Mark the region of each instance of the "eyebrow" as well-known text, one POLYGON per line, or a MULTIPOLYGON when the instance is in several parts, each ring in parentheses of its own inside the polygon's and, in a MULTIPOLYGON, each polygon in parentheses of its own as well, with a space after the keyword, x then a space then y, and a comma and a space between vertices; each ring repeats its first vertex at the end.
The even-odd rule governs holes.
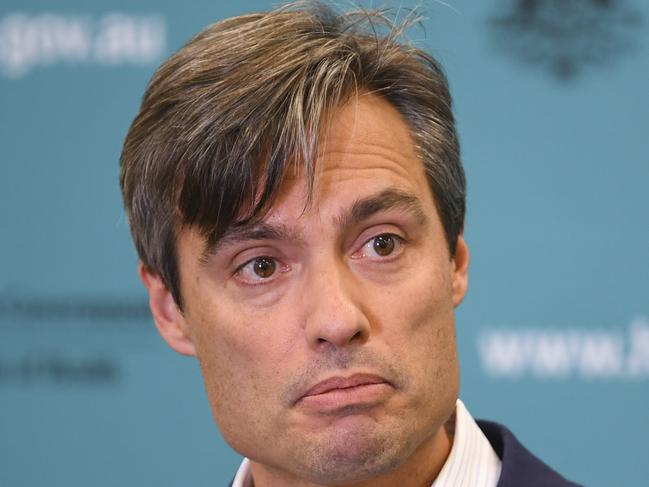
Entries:
POLYGON ((207 245, 201 258, 201 262, 206 262, 209 257, 213 255, 221 249, 246 241, 278 240, 289 241, 301 241, 302 238, 298 231, 286 225, 280 223, 254 222, 239 225, 235 225, 230 228, 212 245, 207 245))
POLYGON ((362 222, 379 213, 395 210, 400 210, 413 215, 419 224, 423 224, 427 222, 427 217, 422 207, 420 200, 414 194, 395 188, 388 188, 376 194, 368 196, 355 201, 349 210, 342 212, 337 219, 338 226, 341 228, 348 228, 362 222))
MULTIPOLYGON (((418 198, 411 193, 395 188, 387 188, 379 193, 358 199, 347 209, 343 210, 337 217, 335 221, 337 228, 346 229, 357 225, 377 214, 394 210, 400 210, 413 215, 419 224, 427 223, 427 217, 418 198)), ((270 223, 262 221, 233 226, 217 241, 212 245, 207 245, 201 257, 201 262, 207 262, 208 258, 222 249, 246 241, 258 241, 269 240, 303 242, 303 237, 297 229, 281 223, 270 223)))

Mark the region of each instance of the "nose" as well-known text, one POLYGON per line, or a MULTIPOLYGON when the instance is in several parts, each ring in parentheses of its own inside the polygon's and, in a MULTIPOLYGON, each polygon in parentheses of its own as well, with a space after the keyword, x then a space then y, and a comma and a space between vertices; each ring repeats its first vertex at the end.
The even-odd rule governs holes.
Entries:
POLYGON ((343 269, 331 265, 316 271, 305 289, 313 290, 305 295, 306 313, 306 335, 310 346, 317 350, 322 350, 349 346, 354 344, 359 345, 366 342, 369 338, 371 329, 369 320, 363 309, 360 294, 359 283, 343 269))

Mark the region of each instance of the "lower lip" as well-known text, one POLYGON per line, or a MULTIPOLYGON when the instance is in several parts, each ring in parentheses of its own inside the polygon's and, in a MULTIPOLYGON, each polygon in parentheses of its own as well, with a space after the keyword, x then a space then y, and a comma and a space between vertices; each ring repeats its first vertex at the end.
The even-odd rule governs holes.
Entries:
POLYGON ((330 412, 344 408, 355 407, 371 407, 381 402, 386 399, 392 391, 392 387, 386 383, 373 383, 369 384, 363 384, 348 388, 338 389, 334 389, 321 394, 305 396, 299 401, 305 407, 323 412, 330 412))

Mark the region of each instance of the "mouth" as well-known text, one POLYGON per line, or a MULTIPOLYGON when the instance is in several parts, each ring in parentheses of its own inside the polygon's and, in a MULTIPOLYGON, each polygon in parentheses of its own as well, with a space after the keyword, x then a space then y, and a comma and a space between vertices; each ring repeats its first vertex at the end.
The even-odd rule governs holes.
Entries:
POLYGON ((296 401, 306 408, 324 412, 329 412, 353 406, 370 407, 386 399, 393 390, 393 386, 383 377, 371 374, 356 374, 349 377, 331 377, 316 384, 296 401))

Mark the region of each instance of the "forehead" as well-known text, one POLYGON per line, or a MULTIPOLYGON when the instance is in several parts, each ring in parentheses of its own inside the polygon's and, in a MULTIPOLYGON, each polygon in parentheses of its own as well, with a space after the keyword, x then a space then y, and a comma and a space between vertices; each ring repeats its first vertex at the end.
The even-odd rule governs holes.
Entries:
POLYGON ((397 110, 389 103, 376 95, 362 94, 351 98, 333 113, 319 145, 315 166, 313 187, 309 188, 303 168, 288 171, 268 211, 260 217, 247 222, 233 224, 214 242, 204 241, 202 260, 224 248, 241 241, 278 240, 304 241, 303 237, 312 232, 318 233, 327 226, 330 230, 344 229, 388 210, 407 213, 422 225, 439 219, 423 166, 408 127, 397 110))
POLYGON ((269 215, 273 214, 277 208, 285 204, 287 194, 291 194, 296 205, 301 200, 304 211, 304 202, 310 201, 310 209, 318 209, 325 201, 333 196, 342 204, 344 199, 339 192, 349 185, 359 197, 372 192, 382 191, 389 187, 414 194, 432 204, 432 195, 429 188, 423 164, 420 159, 410 130, 397 110, 389 103, 377 95, 366 93, 352 97, 334 112, 319 144, 318 155, 315 165, 313 190, 309 195, 303 170, 289 171, 284 180, 278 197, 272 206, 269 215))
MULTIPOLYGON (((437 211, 422 162, 409 129, 398 111, 388 102, 375 94, 363 93, 352 97, 333 112, 319 142, 318 153, 314 164, 313 187, 309 186, 304 168, 300 166, 289 168, 267 211, 255 218, 230 224, 215 240, 204 239, 203 256, 210 255, 233 239, 237 241, 245 235, 255 235, 260 224, 267 223, 284 227, 280 233, 288 236, 287 226, 304 226, 315 220, 316 225, 338 223, 347 218, 354 219, 352 214, 360 201, 372 203, 373 198, 385 201, 386 192, 389 199, 398 193, 408 204, 382 205, 386 208, 408 208, 423 222, 425 213, 437 221, 437 211)), ((258 235, 270 236, 267 228, 258 235)))

